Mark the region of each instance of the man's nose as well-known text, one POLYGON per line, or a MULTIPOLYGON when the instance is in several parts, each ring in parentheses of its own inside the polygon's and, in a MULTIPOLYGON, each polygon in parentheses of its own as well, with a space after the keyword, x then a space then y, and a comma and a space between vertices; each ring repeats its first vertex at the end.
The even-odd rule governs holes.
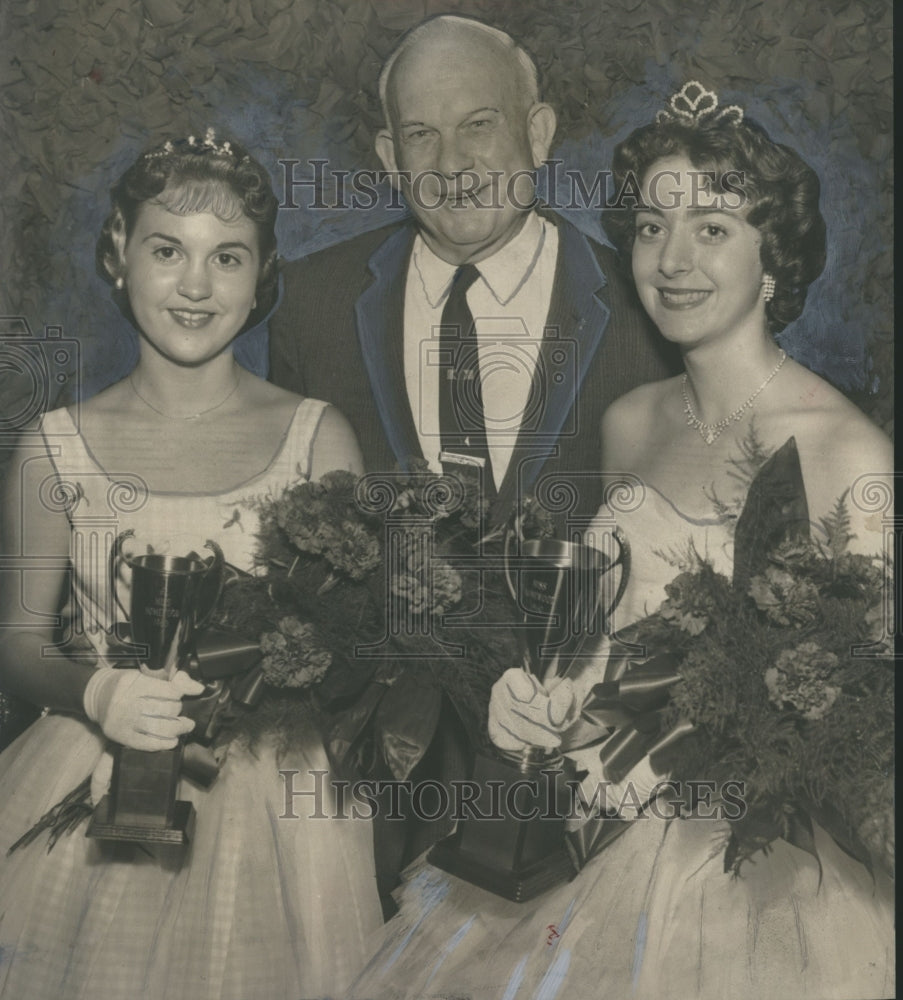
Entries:
POLYGON ((472 169, 475 161, 466 141, 455 133, 440 136, 437 161, 437 169, 445 177, 450 179, 463 172, 472 169))

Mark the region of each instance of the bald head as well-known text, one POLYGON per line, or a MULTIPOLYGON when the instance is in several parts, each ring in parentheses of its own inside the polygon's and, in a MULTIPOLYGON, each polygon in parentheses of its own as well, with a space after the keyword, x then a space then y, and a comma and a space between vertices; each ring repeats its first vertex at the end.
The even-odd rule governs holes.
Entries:
POLYGON ((474 19, 447 15, 442 15, 423 22, 405 35, 384 64, 379 80, 379 94, 386 125, 392 129, 395 117, 393 113, 398 80, 419 64, 427 61, 439 72, 453 73, 462 51, 479 55, 503 68, 510 81, 510 87, 525 111, 539 101, 538 69, 529 54, 506 33, 474 19))
POLYGON ((517 234, 535 200, 535 169, 547 158, 555 127, 554 110, 539 101, 535 65, 509 36, 472 19, 444 16, 423 23, 406 36, 386 64, 380 82, 387 124, 375 137, 376 151, 387 171, 404 194, 424 240, 433 252, 450 263, 475 262, 492 254, 517 234))

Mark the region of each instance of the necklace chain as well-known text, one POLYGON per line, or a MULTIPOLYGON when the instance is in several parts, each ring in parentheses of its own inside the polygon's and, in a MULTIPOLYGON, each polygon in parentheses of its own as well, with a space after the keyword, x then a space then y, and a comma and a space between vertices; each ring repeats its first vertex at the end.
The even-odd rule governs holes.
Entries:
POLYGON ((235 383, 226 395, 217 403, 203 410, 187 415, 176 415, 165 412, 153 404, 136 388, 131 372, 128 376, 128 382, 134 394, 151 410, 165 418, 172 420, 185 421, 195 420, 222 407, 237 391, 241 380, 242 368, 236 364, 236 376, 235 383))
POLYGON ((688 374, 684 373, 682 381, 682 393, 687 425, 698 430, 706 445, 711 445, 729 425, 739 420, 753 404, 759 395, 775 377, 787 359, 786 351, 781 350, 778 362, 757 389, 738 407, 726 417, 712 424, 708 424, 699 419, 694 412, 687 389, 688 383, 688 374))

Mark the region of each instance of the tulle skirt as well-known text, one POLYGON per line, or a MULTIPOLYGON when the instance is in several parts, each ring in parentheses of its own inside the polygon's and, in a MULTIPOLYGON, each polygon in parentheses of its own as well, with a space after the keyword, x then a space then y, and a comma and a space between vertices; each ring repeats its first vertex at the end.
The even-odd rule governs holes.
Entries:
POLYGON ((370 823, 355 819, 331 819, 328 804, 314 820, 313 796, 294 796, 286 808, 286 784, 279 768, 299 771, 291 780, 293 791, 312 790, 318 779, 307 772, 329 770, 322 746, 313 734, 308 746, 278 757, 269 743, 253 752, 233 743, 220 775, 208 791, 182 780, 180 796, 195 802, 197 817, 194 837, 181 861, 164 851, 86 839, 84 824, 60 839, 49 855, 47 834, 5 858, 5 851, 29 826, 92 771, 104 747, 97 728, 73 717, 53 713, 35 723, 0 758, 0 995, 11 1000, 258 1000, 296 1000, 336 996, 365 962, 365 941, 382 923, 374 872, 370 823))
POLYGON ((823 875, 812 856, 780 840, 737 878, 723 873, 724 826, 721 822, 687 819, 667 822, 650 817, 641 819, 586 866, 575 879, 527 903, 510 903, 420 861, 408 871, 399 893, 400 911, 375 938, 373 958, 345 997, 355 1000, 387 1000, 465 997, 469 1000, 687 1000, 694 997, 709 1000, 844 1000, 894 996, 893 888, 848 856, 821 830, 815 830, 823 875))

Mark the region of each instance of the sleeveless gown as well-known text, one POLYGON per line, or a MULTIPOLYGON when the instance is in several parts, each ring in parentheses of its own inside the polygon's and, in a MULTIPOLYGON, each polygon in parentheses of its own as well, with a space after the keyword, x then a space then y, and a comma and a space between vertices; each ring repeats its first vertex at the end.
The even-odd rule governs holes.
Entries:
MULTIPOLYGON (((422 1000, 454 997, 469 1000, 669 1000, 832 1000, 894 996, 893 888, 886 878, 871 875, 816 826, 816 844, 824 873, 812 856, 782 840, 742 868, 739 880, 722 872, 727 825, 723 820, 683 818, 671 822, 646 814, 586 865, 576 878, 526 903, 512 903, 445 873, 422 859, 409 868, 397 895, 401 910, 374 938, 374 953, 345 1000, 422 1000)), ((619 628, 655 610, 665 597, 664 587, 678 572, 665 557, 674 549, 685 553, 688 541, 722 573, 731 576, 733 543, 726 520, 689 518, 658 493, 648 488, 643 504, 615 518, 631 544, 632 570, 616 624, 619 628)), ((604 532, 615 519, 603 508, 595 524, 604 532)))
MULTIPOLYGON (((278 770, 294 769, 293 791, 314 787, 308 772, 330 769, 318 732, 310 731, 300 747, 278 754, 273 739, 263 739, 252 750, 233 740, 217 780, 206 790, 182 777, 179 796, 196 804, 195 834, 181 861, 125 844, 109 844, 85 837, 85 824, 62 836, 49 854, 47 832, 8 857, 5 850, 44 813, 92 772, 106 744, 100 728, 81 717, 50 711, 0 756, 0 995, 11 1000, 203 1000, 227 1000, 319 998, 336 995, 365 961, 364 943, 382 921, 375 881, 370 824, 356 819, 311 819, 310 796, 295 797, 286 809, 286 785, 278 770)), ((42 427, 57 471, 56 496, 67 497, 72 535, 73 595, 87 639, 103 654, 113 618, 107 580, 108 547, 116 533, 132 527, 158 551, 203 553, 207 538, 220 543, 228 563, 251 570, 257 519, 241 501, 274 492, 308 474, 311 446, 325 403, 301 401, 277 452, 264 471, 231 490, 219 494, 147 493, 132 475, 107 474, 93 458, 65 409, 46 413, 42 427)))

